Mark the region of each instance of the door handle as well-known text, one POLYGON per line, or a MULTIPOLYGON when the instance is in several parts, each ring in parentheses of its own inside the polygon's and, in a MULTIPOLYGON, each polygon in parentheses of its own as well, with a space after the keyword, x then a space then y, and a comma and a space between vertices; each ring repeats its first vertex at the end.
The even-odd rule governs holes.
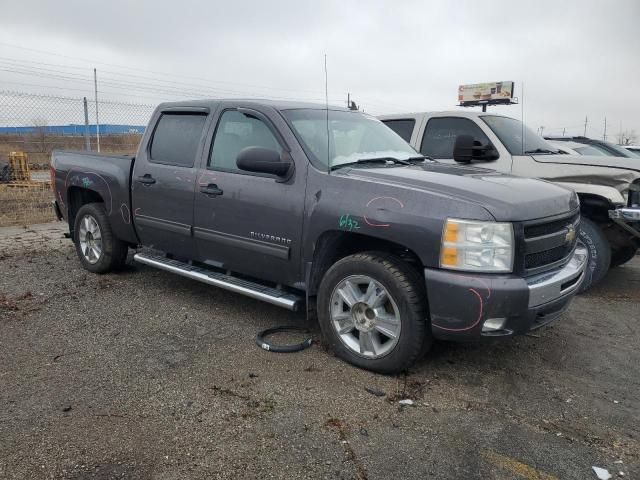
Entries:
POLYGON ((223 190, 219 188, 216 184, 208 184, 208 185, 200 187, 200 192, 213 197, 223 195, 223 190))
POLYGON ((144 185, 148 185, 155 184, 156 180, 150 175, 152 174, 146 174, 143 176, 137 177, 138 182, 143 184, 144 185))

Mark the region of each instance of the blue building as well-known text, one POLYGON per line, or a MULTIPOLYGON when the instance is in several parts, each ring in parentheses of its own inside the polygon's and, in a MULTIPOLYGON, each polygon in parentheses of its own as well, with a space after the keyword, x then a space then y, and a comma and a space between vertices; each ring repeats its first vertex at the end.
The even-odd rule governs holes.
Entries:
MULTIPOLYGON (((97 131, 95 123, 87 126, 83 124, 69 124, 71 125, 47 126, 39 127, 35 126, 17 127, 0 127, 0 135, 29 135, 45 133, 46 135, 65 136, 83 136, 87 129, 90 136, 95 136, 97 131)), ((99 129, 100 135, 114 135, 137 134, 143 134, 145 130, 146 126, 111 124, 100 124, 99 129)))

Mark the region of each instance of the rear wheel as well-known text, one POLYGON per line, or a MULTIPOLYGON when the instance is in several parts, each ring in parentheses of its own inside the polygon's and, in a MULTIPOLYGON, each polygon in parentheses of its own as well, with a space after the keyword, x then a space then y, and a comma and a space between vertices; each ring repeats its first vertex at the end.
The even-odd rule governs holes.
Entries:
POLYGON ((599 226, 589 219, 582 217, 579 230, 579 239, 587 248, 588 256, 584 279, 580 287, 579 292, 583 292, 599 283, 605 276, 611 264, 611 248, 607 239, 602 230, 599 226))
POLYGON ((90 203, 81 207, 76 216, 74 230, 74 238, 77 254, 84 268, 94 273, 104 273, 122 268, 126 260, 128 249, 127 244, 116 238, 112 231, 104 206, 100 203, 90 203))
POLYGON ((398 258, 384 253, 371 252, 352 255, 342 259, 332 266, 322 280, 318 295, 318 317, 323 336, 337 356, 359 367, 382 373, 396 373, 406 370, 430 346, 431 334, 426 321, 426 296, 423 282, 415 270, 398 258))

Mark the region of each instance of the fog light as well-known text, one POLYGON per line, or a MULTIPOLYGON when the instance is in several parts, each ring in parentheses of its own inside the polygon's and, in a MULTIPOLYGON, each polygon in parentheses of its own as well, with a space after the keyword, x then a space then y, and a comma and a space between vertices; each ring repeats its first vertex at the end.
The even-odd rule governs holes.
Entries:
POLYGON ((482 328, 482 332, 492 332, 502 330, 507 319, 505 318, 490 318, 485 321, 482 328))

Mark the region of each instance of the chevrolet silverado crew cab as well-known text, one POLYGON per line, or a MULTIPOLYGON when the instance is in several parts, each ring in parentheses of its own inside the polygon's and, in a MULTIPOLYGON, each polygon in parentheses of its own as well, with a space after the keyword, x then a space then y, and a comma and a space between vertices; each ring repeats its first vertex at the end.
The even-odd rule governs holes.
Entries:
POLYGON ((125 262, 129 248, 136 248, 135 261, 293 310, 304 308, 317 316, 324 338, 338 356, 358 366, 385 373, 403 371, 427 350, 433 338, 467 340, 523 334, 554 319, 566 308, 583 278, 586 254, 575 235, 579 222, 579 203, 574 191, 553 184, 466 166, 438 163, 423 157, 380 121, 362 113, 307 104, 230 100, 161 104, 152 116, 135 157, 59 152, 52 153, 52 173, 56 212, 67 221, 82 266, 96 274, 120 268, 125 262))
POLYGON ((381 120, 424 155, 448 164, 476 164, 497 171, 525 177, 541 178, 571 188, 580 198, 582 219, 579 230, 579 238, 588 247, 588 265, 580 290, 584 291, 599 282, 611 267, 622 265, 633 258, 640 244, 640 163, 631 158, 584 155, 567 155, 530 130, 518 120, 497 114, 468 111, 451 111, 447 112, 414 113, 383 116, 381 120))

